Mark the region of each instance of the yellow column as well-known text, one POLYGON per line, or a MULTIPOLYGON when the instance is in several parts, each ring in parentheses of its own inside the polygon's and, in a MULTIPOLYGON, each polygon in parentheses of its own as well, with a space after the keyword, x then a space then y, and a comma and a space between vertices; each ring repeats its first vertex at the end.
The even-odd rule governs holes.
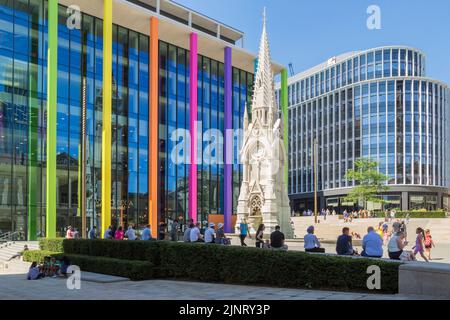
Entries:
POLYGON ((112 0, 104 0, 103 40, 103 111, 102 142, 102 181, 101 185, 102 189, 101 227, 102 237, 111 223, 111 147, 112 141, 111 137, 112 99, 112 0))

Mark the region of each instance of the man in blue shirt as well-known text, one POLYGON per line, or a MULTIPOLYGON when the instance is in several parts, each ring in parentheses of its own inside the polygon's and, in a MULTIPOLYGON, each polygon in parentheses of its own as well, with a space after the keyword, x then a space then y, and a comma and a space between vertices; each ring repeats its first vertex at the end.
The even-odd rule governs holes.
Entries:
POLYGON ((367 257, 377 258, 381 258, 383 255, 383 240, 380 236, 380 235, 375 232, 373 227, 369 227, 367 235, 364 236, 363 241, 363 245, 362 243, 363 249, 362 256, 367 257))
POLYGON ((150 240, 152 238, 151 233, 150 225, 147 225, 145 229, 142 231, 141 236, 141 240, 150 240))

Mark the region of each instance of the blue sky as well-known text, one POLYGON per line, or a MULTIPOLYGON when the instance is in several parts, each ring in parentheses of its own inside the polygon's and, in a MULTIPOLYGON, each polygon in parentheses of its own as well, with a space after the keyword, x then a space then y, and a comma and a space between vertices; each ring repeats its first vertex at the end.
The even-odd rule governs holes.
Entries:
POLYGON ((317 65, 331 57, 345 52, 386 45, 407 45, 423 50, 427 56, 427 76, 450 83, 450 1, 445 0, 299 0, 175 0, 180 3, 245 32, 246 36, 245 48, 256 53, 261 30, 262 12, 264 5, 267 9, 269 39, 271 46, 272 58, 283 65, 292 62, 296 73, 317 65), (365 25, 369 16, 366 12, 368 5, 377 4, 381 9, 382 30, 369 30, 365 25))

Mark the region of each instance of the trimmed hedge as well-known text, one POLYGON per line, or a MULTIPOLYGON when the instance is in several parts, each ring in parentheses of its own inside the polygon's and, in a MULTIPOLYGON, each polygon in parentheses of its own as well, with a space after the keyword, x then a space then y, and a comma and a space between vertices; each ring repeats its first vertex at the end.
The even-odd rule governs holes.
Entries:
POLYGON ((49 239, 43 238, 39 238, 39 245, 40 249, 46 251, 59 252, 63 252, 63 242, 64 238, 49 239))
POLYGON ((23 252, 23 260, 27 262, 31 262, 35 261, 39 263, 43 263, 44 261, 44 257, 49 256, 54 257, 58 259, 59 258, 63 255, 61 252, 55 252, 43 250, 29 250, 23 252))
POLYGON ((84 255, 70 254, 58 253, 49 251, 37 250, 32 251, 26 251, 23 256, 24 261, 31 262, 35 261, 43 264, 44 256, 51 256, 59 259, 65 255, 70 259, 72 264, 78 266, 83 271, 91 272, 124 277, 134 281, 148 280, 154 278, 154 266, 151 262, 147 261, 126 260, 102 257, 96 257, 84 255))
MULTIPOLYGON (((441 218, 447 218, 447 215, 445 211, 397 211, 395 215, 395 218, 405 218, 409 214, 410 219, 411 218, 422 218, 426 219, 441 218)), ((372 213, 377 217, 380 218, 384 218, 385 216, 385 212, 376 211, 372 213)))
POLYGON ((398 270, 400 263, 360 258, 356 259, 334 256, 311 254, 300 252, 287 252, 246 248, 196 244, 170 243, 161 243, 161 277, 233 284, 258 285, 266 285, 287 288, 305 288, 368 291, 366 283, 368 277, 367 268, 372 265, 378 265, 381 269, 382 292, 389 293, 398 293, 398 270))
POLYGON ((291 288, 333 289, 343 291, 368 291, 366 283, 368 277, 367 268, 372 265, 378 265, 381 269, 382 293, 398 293, 398 268, 401 263, 361 258, 352 258, 314 254, 293 251, 285 252, 252 248, 156 241, 75 240, 61 240, 65 255, 69 256, 74 264, 79 265, 83 270, 107 274, 124 276, 134 280, 140 280, 160 278, 188 280, 234 284, 259 285, 264 285, 291 288), (126 261, 133 271, 127 271, 121 263, 116 261, 126 261), (151 263, 146 267, 140 262, 151 263))

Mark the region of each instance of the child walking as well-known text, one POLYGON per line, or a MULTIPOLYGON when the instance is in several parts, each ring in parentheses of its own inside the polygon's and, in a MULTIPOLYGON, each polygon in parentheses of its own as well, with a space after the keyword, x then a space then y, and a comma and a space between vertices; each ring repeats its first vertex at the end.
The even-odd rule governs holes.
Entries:
POLYGON ((425 231, 425 238, 424 242, 425 248, 425 253, 428 259, 428 260, 432 260, 431 257, 431 249, 436 246, 432 238, 431 233, 429 229, 426 230, 425 231))
POLYGON ((418 229, 417 227, 416 233, 417 235, 415 245, 413 248, 414 252, 414 256, 418 255, 416 254, 419 253, 420 253, 421 257, 427 262, 428 262, 428 260, 424 253, 424 246, 425 233, 423 229, 419 227, 418 229))

